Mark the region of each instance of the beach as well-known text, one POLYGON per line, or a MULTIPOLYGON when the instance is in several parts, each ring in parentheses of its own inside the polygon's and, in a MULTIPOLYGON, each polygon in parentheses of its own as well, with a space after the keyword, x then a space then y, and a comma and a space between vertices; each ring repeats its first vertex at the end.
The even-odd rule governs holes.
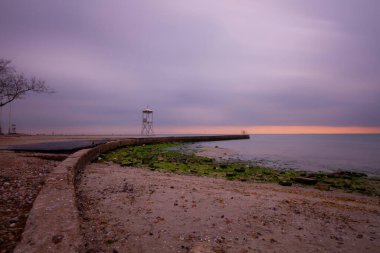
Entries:
POLYGON ((332 191, 327 192, 299 187, 283 187, 278 185, 265 183, 249 183, 155 171, 141 168, 125 167, 110 163, 94 163, 86 167, 78 188, 79 204, 81 214, 83 234, 87 243, 83 252, 376 252, 380 246, 379 236, 380 230, 380 203, 378 198, 332 191))
MULTIPOLYGON (((380 246, 380 199, 356 193, 348 193, 338 190, 323 191, 299 185, 283 186, 272 183, 243 182, 210 177, 182 174, 133 166, 121 166, 98 158, 83 169, 76 183, 76 201, 80 216, 80 231, 84 239, 79 252, 250 252, 376 252, 380 246)), ((28 152, 17 152, 0 150, 1 175, 0 190, 1 201, 0 252, 11 252, 20 240, 29 212, 47 176, 69 154, 28 152)), ((232 150, 218 147, 209 147, 201 149, 198 155, 221 158, 237 155, 232 150)), ((6 143, 31 144, 48 140, 56 142, 56 137, 15 137, 6 143)), ((59 141, 68 141, 63 136, 59 141)))

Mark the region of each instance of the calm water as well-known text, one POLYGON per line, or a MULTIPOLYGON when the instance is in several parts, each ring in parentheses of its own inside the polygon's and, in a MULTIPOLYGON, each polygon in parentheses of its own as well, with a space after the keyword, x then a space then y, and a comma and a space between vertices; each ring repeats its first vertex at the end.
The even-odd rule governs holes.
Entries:
POLYGON ((348 135, 251 135, 251 139, 247 140, 226 141, 214 142, 205 142, 201 145, 213 147, 217 146, 230 149, 238 153, 240 159, 253 160, 263 165, 279 168, 292 168, 301 170, 316 171, 325 171, 348 170, 364 172, 370 175, 380 175, 380 134, 361 135, 357 134, 348 135))

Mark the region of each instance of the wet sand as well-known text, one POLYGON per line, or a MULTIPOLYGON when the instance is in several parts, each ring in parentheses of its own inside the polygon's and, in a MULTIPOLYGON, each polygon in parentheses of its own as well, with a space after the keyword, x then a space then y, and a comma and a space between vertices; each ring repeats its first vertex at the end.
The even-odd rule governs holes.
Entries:
POLYGON ((335 191, 327 192, 297 187, 287 187, 271 184, 248 183, 154 171, 140 168, 124 167, 107 163, 93 163, 85 169, 78 187, 78 198, 82 222, 82 231, 86 242, 84 252, 247 252, 377 252, 380 247, 380 199, 335 191))

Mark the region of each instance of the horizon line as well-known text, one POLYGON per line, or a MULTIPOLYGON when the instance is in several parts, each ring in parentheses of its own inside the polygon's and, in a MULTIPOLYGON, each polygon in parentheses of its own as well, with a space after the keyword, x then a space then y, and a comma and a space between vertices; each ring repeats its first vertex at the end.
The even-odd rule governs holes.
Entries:
MULTIPOLYGON (((155 134, 159 135, 166 134, 242 134, 243 130, 247 134, 380 134, 380 127, 343 126, 305 126, 301 125, 295 126, 267 125, 260 126, 215 126, 205 127, 201 126, 185 127, 155 127, 155 134)), ((32 129, 26 130, 21 128, 19 133, 23 134, 66 135, 139 135, 141 129, 118 126, 111 126, 107 127, 103 126, 93 126, 89 127, 49 128, 32 129), (103 129, 100 132, 99 129, 103 129)))

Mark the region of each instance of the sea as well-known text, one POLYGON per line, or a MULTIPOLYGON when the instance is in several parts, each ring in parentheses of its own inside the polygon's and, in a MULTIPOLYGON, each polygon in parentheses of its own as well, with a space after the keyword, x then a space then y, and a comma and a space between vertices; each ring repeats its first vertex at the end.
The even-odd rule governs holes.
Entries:
POLYGON ((315 171, 332 172, 344 170, 348 171, 363 172, 370 176, 380 176, 380 134, 295 134, 285 135, 278 134, 274 135, 250 135, 250 139, 244 140, 236 140, 212 142, 205 142, 195 145, 200 145, 204 147, 217 147, 229 149, 234 153, 230 158, 251 161, 259 165, 271 167, 279 169, 292 169, 304 171, 315 171))

